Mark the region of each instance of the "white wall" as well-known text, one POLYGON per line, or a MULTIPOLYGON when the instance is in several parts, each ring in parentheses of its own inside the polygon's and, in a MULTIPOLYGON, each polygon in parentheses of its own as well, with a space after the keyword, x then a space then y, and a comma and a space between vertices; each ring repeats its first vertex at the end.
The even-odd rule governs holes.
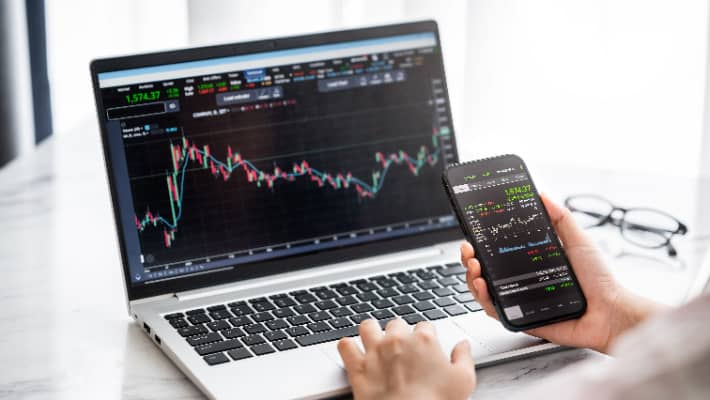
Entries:
POLYGON ((78 122, 95 116, 87 62, 94 57, 195 45, 201 45, 415 19, 434 18, 439 20, 455 125, 463 159, 506 152, 517 152, 534 164, 546 163, 636 170, 694 176, 699 170, 707 53, 708 3, 703 0, 359 0, 249 1, 229 0, 47 0, 50 75, 56 132, 69 135, 78 122))
POLYGON ((478 0, 471 2, 467 35, 470 41, 466 83, 469 97, 466 107, 470 116, 460 128, 463 156, 470 157, 492 153, 517 152, 533 161, 596 167, 606 167, 676 174, 695 173, 699 168, 699 145, 701 137, 708 13, 706 0, 600 0, 580 1, 558 0, 478 0))

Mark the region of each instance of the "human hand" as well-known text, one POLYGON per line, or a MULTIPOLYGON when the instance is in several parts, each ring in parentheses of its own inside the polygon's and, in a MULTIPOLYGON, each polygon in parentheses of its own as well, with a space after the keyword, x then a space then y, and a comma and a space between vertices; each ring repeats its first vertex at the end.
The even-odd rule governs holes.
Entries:
POLYGON ((356 400, 384 399, 389 400, 441 399, 454 400, 467 398, 475 387, 476 377, 469 342, 465 341, 459 342, 452 351, 450 359, 445 356, 440 347, 433 326, 427 322, 419 322, 410 333, 410 327, 400 318, 388 322, 384 333, 375 320, 369 319, 361 322, 359 330, 365 353, 360 350, 353 338, 344 338, 339 341, 338 346, 356 400))
MULTIPOLYGON (((658 305, 631 293, 620 286, 610 273, 601 255, 593 243, 575 222, 569 210, 556 204, 545 195, 540 196, 550 218, 553 226, 562 241, 564 248, 587 301, 587 309, 584 315, 578 319, 565 321, 529 330, 527 333, 561 345, 590 348, 606 353, 614 339, 658 309, 658 305)), ((474 296, 489 316, 498 318, 485 282, 481 275, 481 265, 474 255, 473 247, 467 242, 461 245, 462 264, 467 268, 467 284, 474 296)))

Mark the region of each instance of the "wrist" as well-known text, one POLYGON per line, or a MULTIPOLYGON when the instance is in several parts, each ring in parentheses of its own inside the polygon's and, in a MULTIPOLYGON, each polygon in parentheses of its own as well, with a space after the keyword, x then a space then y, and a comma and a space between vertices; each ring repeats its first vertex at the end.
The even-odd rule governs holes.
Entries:
POLYGON ((621 287, 619 293, 612 305, 613 315, 611 319, 610 332, 607 342, 601 349, 602 352, 608 353, 616 339, 635 327, 653 315, 662 311, 665 307, 660 304, 633 293, 621 287))

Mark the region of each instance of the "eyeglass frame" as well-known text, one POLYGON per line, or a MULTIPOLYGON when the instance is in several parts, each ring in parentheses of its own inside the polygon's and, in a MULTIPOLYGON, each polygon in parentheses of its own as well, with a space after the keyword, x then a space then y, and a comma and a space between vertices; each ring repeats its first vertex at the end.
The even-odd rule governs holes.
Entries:
POLYGON ((607 199, 601 196, 592 194, 579 194, 568 196, 564 201, 564 205, 572 212, 579 212, 594 217, 599 217, 599 222, 586 228, 592 228, 610 224, 619 227, 620 233, 622 237, 631 243, 637 246, 650 249, 654 249, 666 247, 669 256, 674 257, 677 255, 677 251, 671 242, 672 238, 676 235, 684 235, 688 233, 688 227, 675 217, 666 212, 657 209, 646 207, 637 207, 629 208, 619 207, 607 199), (676 222, 678 226, 674 231, 647 226, 640 224, 627 222, 625 226, 634 228, 639 230, 658 234, 664 238, 666 242, 653 246, 647 246, 633 241, 624 235, 624 217, 630 211, 642 211, 654 212, 665 216, 676 222), (605 216, 592 211, 584 210, 574 207, 570 204, 571 200, 580 197, 589 197, 604 201, 611 206, 610 212, 605 216), (615 212, 621 212, 621 216, 617 218, 613 217, 615 212))

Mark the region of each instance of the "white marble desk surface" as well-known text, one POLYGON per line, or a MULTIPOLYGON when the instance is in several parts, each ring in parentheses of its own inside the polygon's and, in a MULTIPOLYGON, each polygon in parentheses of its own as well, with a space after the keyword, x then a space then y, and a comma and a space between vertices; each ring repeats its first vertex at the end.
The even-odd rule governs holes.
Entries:
MULTIPOLYGON (((201 394, 143 334, 127 315, 115 236, 99 141, 95 124, 88 124, 75 133, 52 139, 27 156, 0 170, 0 379, 0 398, 44 399, 115 398, 158 399, 201 398, 201 394)), ((620 278, 635 290, 669 303, 680 301, 706 244, 707 232, 699 232, 698 226, 710 226, 708 213, 702 206, 710 203, 708 185, 693 179, 611 174, 608 170, 576 171, 540 167, 535 173, 538 184, 556 198, 575 192, 603 193, 621 204, 655 206, 671 212, 688 222, 691 231, 703 235, 678 241, 679 252, 687 264, 671 266, 634 257, 613 258, 612 262, 620 278), (662 283, 668 290, 658 291, 662 283)), ((477 399, 505 398, 508 394, 578 360, 591 358, 603 361, 605 357, 588 350, 571 350, 486 368, 479 371, 479 387, 473 397, 477 399)), ((615 243, 616 232, 608 232, 605 240, 615 243)))

